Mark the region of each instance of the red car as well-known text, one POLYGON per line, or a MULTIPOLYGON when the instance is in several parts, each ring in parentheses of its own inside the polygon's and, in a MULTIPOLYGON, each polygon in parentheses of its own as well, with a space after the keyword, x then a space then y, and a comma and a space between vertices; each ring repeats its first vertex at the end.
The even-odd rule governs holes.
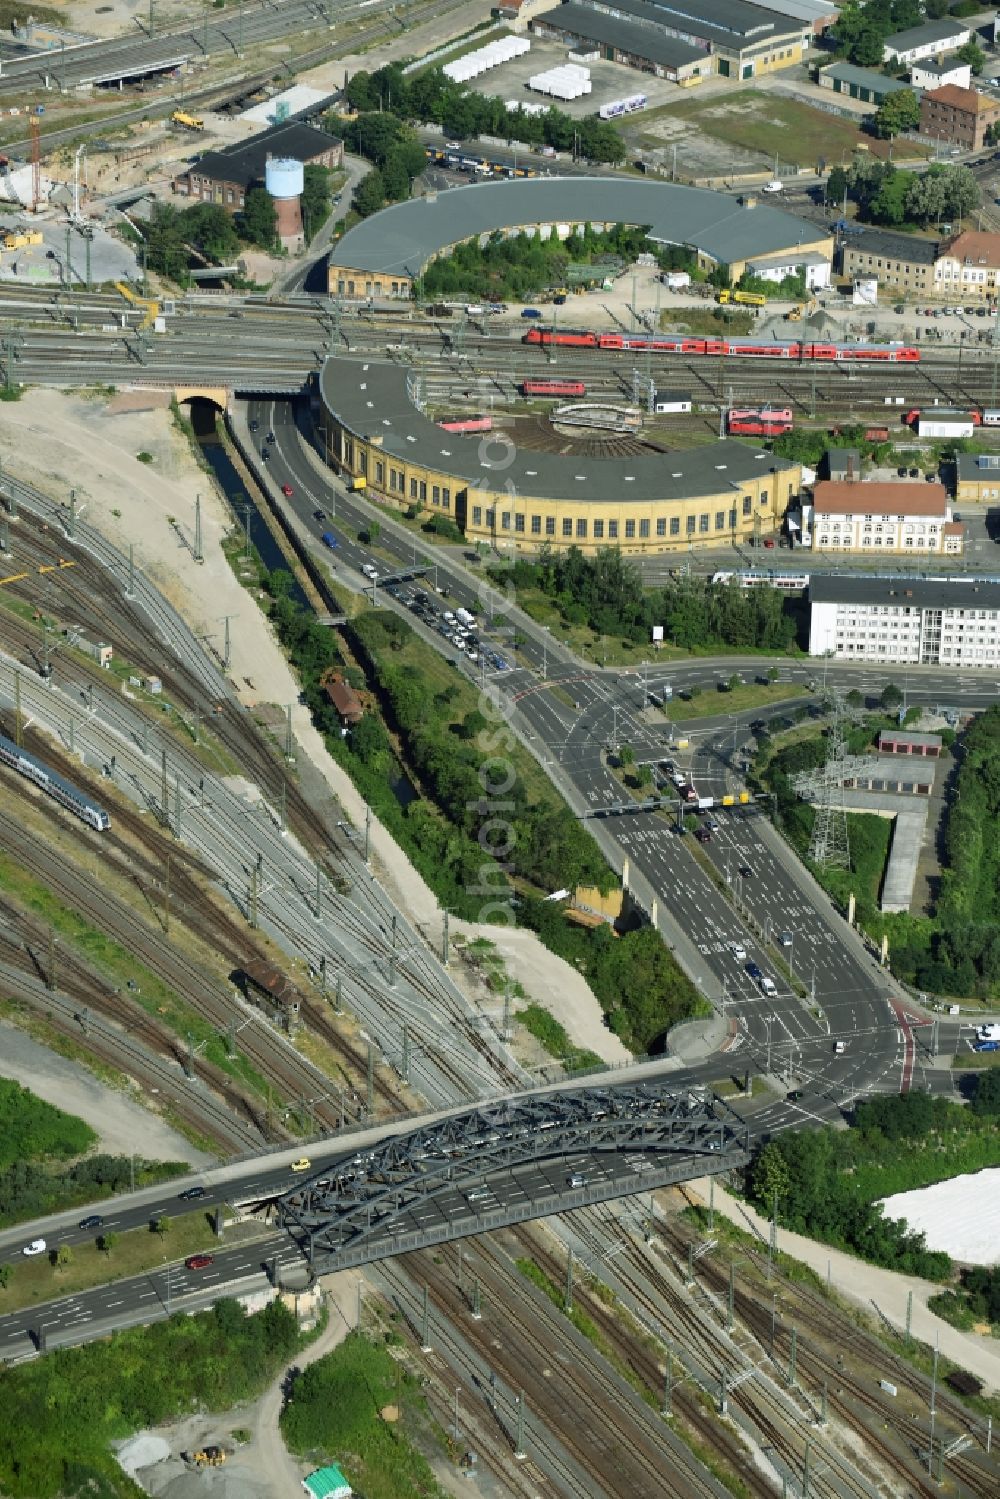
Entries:
POLYGON ((190 1256, 185 1261, 185 1268, 189 1270, 200 1270, 210 1267, 214 1262, 214 1256, 202 1253, 190 1256))
POLYGON ((282 485, 282 493, 287 498, 291 498, 294 492, 292 486, 286 483, 282 485))
POLYGON ((766 538, 763 542, 764 549, 774 549, 775 545, 774 540, 770 538, 766 538))

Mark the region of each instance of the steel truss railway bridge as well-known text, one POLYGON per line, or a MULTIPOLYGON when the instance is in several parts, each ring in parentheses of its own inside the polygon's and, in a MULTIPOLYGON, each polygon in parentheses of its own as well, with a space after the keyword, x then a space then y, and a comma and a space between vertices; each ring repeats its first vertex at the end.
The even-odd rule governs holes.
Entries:
POLYGON ((679 1088, 663 1080, 644 1083, 527 1095, 448 1116, 391 1138, 334 1166, 329 1165, 267 1204, 318 1274, 348 1268, 559 1212, 738 1168, 749 1161, 749 1127, 721 1100, 705 1088, 679 1088))

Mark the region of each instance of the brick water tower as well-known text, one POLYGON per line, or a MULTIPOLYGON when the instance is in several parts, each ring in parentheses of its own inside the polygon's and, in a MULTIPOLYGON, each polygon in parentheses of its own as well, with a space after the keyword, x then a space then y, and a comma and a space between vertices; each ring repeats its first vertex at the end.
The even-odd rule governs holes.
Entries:
POLYGON ((302 162, 294 158, 278 157, 269 157, 265 164, 265 186, 274 203, 277 217, 276 231, 282 245, 287 249, 297 249, 303 247, 303 228, 301 198, 304 186, 304 167, 302 162))

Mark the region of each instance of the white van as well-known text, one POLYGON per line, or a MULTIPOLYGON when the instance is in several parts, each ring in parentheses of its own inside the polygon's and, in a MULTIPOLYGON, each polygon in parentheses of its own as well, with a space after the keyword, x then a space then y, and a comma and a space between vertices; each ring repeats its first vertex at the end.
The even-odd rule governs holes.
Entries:
POLYGON ((777 992, 777 987, 773 980, 767 975, 762 975, 759 981, 759 986, 762 992, 768 996, 774 996, 777 992))

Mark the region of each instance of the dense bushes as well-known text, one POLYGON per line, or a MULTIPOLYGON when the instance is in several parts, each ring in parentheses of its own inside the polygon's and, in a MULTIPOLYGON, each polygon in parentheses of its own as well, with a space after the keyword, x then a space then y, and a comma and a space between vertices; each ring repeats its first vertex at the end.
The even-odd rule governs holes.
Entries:
POLYGON ((557 605, 563 618, 570 624, 585 624, 600 634, 616 635, 632 643, 649 642, 653 625, 663 625, 667 639, 683 649, 716 648, 786 650, 795 640, 796 623, 781 592, 769 588, 741 589, 737 584, 713 584, 701 578, 673 578, 663 588, 644 591, 638 570, 624 561, 617 548, 609 548, 588 559, 575 547, 561 554, 543 550, 537 561, 517 560, 512 567, 493 570, 498 581, 512 583, 518 589, 537 588, 557 605))
POLYGON ((560 906, 532 897, 524 883, 548 890, 584 884, 607 890, 617 882, 591 837, 521 748, 504 740, 505 730, 491 728, 468 686, 448 670, 447 685, 434 690, 433 681, 441 679, 440 663, 424 652, 408 622, 386 611, 360 617, 352 626, 352 643, 383 700, 386 721, 370 711, 346 738, 318 680, 324 670, 339 660, 335 638, 305 611, 279 595, 271 615, 302 679, 305 698, 333 756, 347 769, 359 790, 445 907, 469 920, 496 920, 489 903, 516 899, 518 920, 585 976, 617 1034, 633 1049, 646 1052, 671 1025, 697 1012, 699 997, 655 932, 645 927, 617 937, 605 925, 593 930, 568 926, 560 906), (514 837, 503 869, 481 846, 478 838, 485 819, 480 764, 499 749, 516 773, 503 792, 504 817, 514 837), (404 807, 392 788, 407 767, 424 791, 404 807))
MULTIPOLYGON (((464 140, 486 135, 537 146, 545 145, 568 152, 576 148, 580 156, 595 161, 618 163, 625 158, 625 143, 616 129, 594 115, 575 119, 554 107, 537 116, 507 110, 503 99, 480 95, 448 80, 440 68, 432 68, 408 77, 400 63, 391 63, 371 73, 361 69, 350 78, 346 92, 351 107, 357 111, 390 113, 407 120, 441 124, 446 135, 464 140)), ((342 132, 344 122, 333 116, 330 127, 342 132)))
POLYGON ((14 1081, 0 1078, 0 1170, 16 1162, 24 1162, 43 1157, 65 1159, 82 1154, 97 1141, 96 1133, 81 1119, 66 1113, 37 1097, 14 1081))
POLYGON ((600 256, 614 256, 630 262, 646 250, 655 253, 657 247, 647 240, 644 230, 620 225, 604 232, 587 225, 567 240, 523 234, 508 237, 496 232, 482 245, 477 238, 458 245, 451 253, 432 261, 425 269, 419 285, 420 294, 427 299, 444 298, 460 294, 470 295, 478 301, 505 299, 522 302, 535 293, 564 283, 569 263, 591 262, 600 256))
POLYGON ((111 1339, 80 1348, 50 1352, 45 1358, 3 1372, 4 1418, 0 1432, 0 1491, 10 1499, 74 1499, 77 1495, 132 1496, 142 1492, 125 1476, 107 1448, 110 1442, 195 1409, 220 1410, 258 1395, 300 1342, 295 1318, 278 1300, 250 1318, 235 1301, 220 1301, 211 1311, 192 1317, 181 1315, 154 1327, 117 1333, 111 1339))
POLYGON ((952 1267, 948 1255, 926 1249, 923 1235, 910 1232, 905 1224, 884 1218, 879 1199, 1000 1163, 1000 1128, 995 1117, 979 1118, 953 1101, 919 1092, 878 1097, 859 1104, 847 1133, 829 1128, 785 1133, 757 1150, 748 1174, 749 1196, 768 1215, 776 1193, 779 1221, 789 1228, 849 1250, 874 1263, 934 1280, 946 1279, 952 1267))
POLYGON ((408 1442, 403 1430, 414 1405, 419 1401, 419 1381, 396 1363, 384 1347, 377 1346, 355 1331, 334 1351, 313 1364, 295 1378, 281 1418, 282 1433, 291 1451, 315 1461, 337 1461, 353 1484, 370 1499, 393 1499, 404 1493, 416 1499, 437 1499, 442 1493, 425 1458, 408 1442), (383 1421, 379 1413, 406 1392, 401 1421, 383 1421))

